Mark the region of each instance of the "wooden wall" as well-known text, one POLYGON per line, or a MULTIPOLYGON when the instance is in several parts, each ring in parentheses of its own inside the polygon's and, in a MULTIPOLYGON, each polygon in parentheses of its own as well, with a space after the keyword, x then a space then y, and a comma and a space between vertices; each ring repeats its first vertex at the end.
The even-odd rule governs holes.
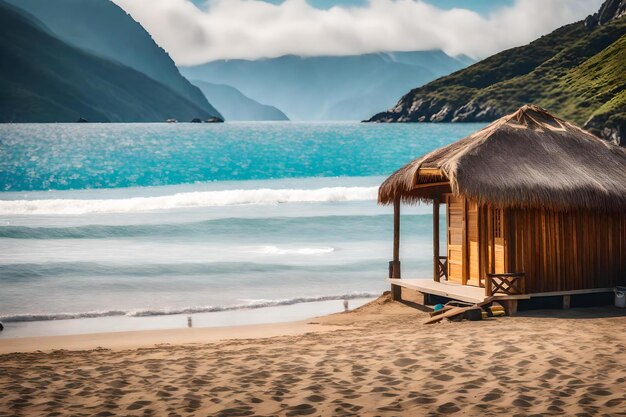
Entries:
POLYGON ((556 212, 548 210, 518 210, 505 210, 507 231, 506 255, 509 272, 526 272, 526 292, 540 292, 612 287, 616 285, 626 285, 626 215, 588 212, 556 212))
POLYGON ((558 212, 542 209, 533 210, 503 209, 477 205, 464 199, 448 195, 446 199, 447 206, 448 280, 464 284, 483 286, 487 272, 526 272, 525 286, 528 293, 612 287, 616 285, 626 285, 626 215, 586 212, 558 212))

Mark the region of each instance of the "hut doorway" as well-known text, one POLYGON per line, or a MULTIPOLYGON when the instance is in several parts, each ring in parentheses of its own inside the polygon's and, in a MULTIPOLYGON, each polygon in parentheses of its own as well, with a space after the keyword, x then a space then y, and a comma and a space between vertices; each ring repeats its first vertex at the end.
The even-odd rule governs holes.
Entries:
POLYGON ((463 284, 463 260, 465 227, 465 223, 463 217, 464 212, 463 207, 464 202, 462 198, 455 197, 449 194, 446 199, 447 213, 447 246, 448 268, 448 280, 454 282, 463 284))
POLYGON ((477 286, 481 286, 481 237, 479 209, 477 204, 469 201, 464 198, 447 195, 446 199, 447 213, 447 246, 448 268, 448 280, 459 284, 477 286))

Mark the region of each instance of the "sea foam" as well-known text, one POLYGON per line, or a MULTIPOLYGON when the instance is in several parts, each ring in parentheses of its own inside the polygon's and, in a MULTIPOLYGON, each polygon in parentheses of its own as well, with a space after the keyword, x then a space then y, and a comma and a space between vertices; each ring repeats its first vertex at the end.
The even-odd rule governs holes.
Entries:
POLYGON ((214 191, 206 191, 179 193, 164 196, 142 197, 137 197, 122 199, 50 199, 28 200, 6 200, 0 201, 0 215, 75 215, 97 213, 127 213, 201 207, 214 207, 236 205, 266 205, 303 202, 307 203, 320 202, 358 201, 375 200, 377 193, 377 187, 327 187, 316 189, 245 189, 214 191))
POLYGON ((335 248, 331 247, 313 247, 291 248, 283 248, 271 245, 257 247, 249 252, 253 253, 273 255, 319 255, 331 253, 335 251, 335 248))
POLYGON ((252 300, 247 303, 233 305, 219 306, 193 306, 177 308, 149 309, 97 311, 69 313, 31 314, 21 314, 0 316, 0 320, 6 322, 18 322, 37 321, 60 320, 114 316, 120 316, 141 317, 186 314, 192 314, 216 312, 253 309, 280 306, 284 306, 305 303, 336 300, 371 298, 377 297, 381 293, 363 292, 354 292, 340 295, 312 296, 308 297, 300 297, 272 300, 252 300))

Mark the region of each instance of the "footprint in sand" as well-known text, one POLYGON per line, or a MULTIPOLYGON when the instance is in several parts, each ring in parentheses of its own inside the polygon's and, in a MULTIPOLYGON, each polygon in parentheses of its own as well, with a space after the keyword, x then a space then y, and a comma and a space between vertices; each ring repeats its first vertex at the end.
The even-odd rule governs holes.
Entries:
POLYGON ((615 407, 620 405, 623 401, 622 399, 616 398, 617 399, 612 399, 606 402, 605 405, 606 406, 611 407, 615 407))
POLYGON ((117 380, 113 381, 108 385, 114 388, 123 388, 129 385, 130 384, 126 382, 121 380, 117 380))
POLYGON ((183 404, 187 412, 191 412, 201 407, 201 402, 200 397, 199 397, 195 395, 189 394, 185 396, 183 404))
POLYGON ((316 408, 309 404, 304 403, 296 406, 291 407, 287 408, 286 416, 298 416, 315 414, 318 410, 316 408))
POLYGON ((414 402, 421 405, 431 404, 436 402, 436 399, 433 398, 428 396, 422 395, 423 396, 418 396, 413 399, 414 402))
POLYGON ((389 369, 387 368, 383 368, 378 371, 379 374, 386 375, 386 376, 391 374, 393 372, 389 369))
POLYGON ((523 408, 528 408, 532 406, 532 405, 530 402, 523 398, 521 397, 519 397, 513 401, 513 405, 523 408))
POLYGON ((613 394, 609 391, 601 388, 595 388, 593 387, 588 389, 588 392, 593 395, 600 396, 609 396, 613 394))
POLYGON ((251 407, 247 406, 243 406, 239 407, 231 408, 221 410, 216 416, 223 417, 232 417, 249 416, 255 414, 251 407))
POLYGON ((129 410, 137 410, 142 408, 146 406, 151 404, 151 401, 147 401, 141 400, 140 401, 136 401, 128 406, 126 409, 129 410))
POLYGON ((306 397, 307 402, 308 401, 317 403, 322 402, 326 400, 326 398, 322 396, 313 394, 315 395, 313 395, 306 397))
POLYGON ((393 362, 394 365, 398 367, 405 367, 413 364, 417 362, 417 360, 408 358, 399 358, 393 362))
POLYGON ((491 391, 484 396, 483 397, 481 401, 486 402, 496 401, 502 397, 502 391, 498 389, 496 389, 491 391))
POLYGON ((438 406, 437 411, 442 414, 450 414, 455 413, 460 411, 460 409, 456 404, 451 402, 448 402, 438 406))

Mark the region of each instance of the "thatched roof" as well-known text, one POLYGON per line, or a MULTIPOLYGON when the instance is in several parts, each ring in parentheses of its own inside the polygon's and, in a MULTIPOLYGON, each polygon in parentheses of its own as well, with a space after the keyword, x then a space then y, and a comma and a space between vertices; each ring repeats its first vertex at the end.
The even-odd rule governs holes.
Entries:
POLYGON ((491 204, 498 207, 546 207, 556 210, 572 210, 583 209, 613 211, 618 210, 626 212, 626 149, 610 144, 538 107, 526 105, 514 113, 503 117, 486 127, 463 139, 429 153, 409 163, 390 176, 379 188, 379 203, 386 204, 392 203, 396 197, 407 203, 432 200, 436 187, 424 187, 417 184, 434 183, 448 181, 450 185, 445 187, 457 196, 464 196, 481 204, 491 204))

